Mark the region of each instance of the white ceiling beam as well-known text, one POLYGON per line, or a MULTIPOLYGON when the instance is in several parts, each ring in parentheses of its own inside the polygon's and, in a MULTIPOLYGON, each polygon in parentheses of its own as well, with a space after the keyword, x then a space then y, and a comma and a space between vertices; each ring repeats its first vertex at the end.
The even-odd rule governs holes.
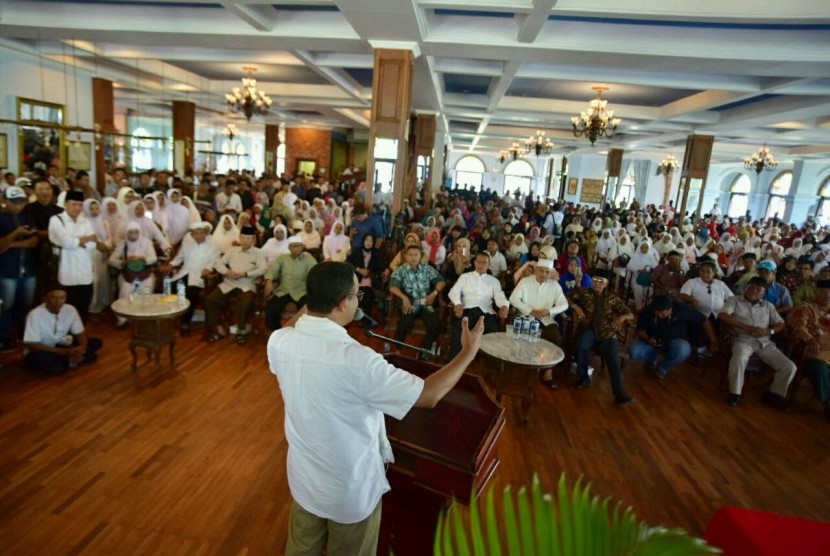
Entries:
POLYGON ((270 6, 262 7, 242 4, 232 1, 227 1, 220 3, 223 7, 238 18, 246 23, 258 31, 269 32, 273 30, 274 26, 274 21, 271 17, 276 15, 275 10, 272 14, 268 14, 263 10, 273 10, 270 6))
POLYGON ((297 50, 292 52, 296 57, 305 63, 307 67, 333 84, 350 96, 362 102, 366 105, 371 105, 363 97, 363 88, 341 70, 328 67, 321 67, 316 64, 315 56, 310 52, 303 50, 297 50))
POLYGON ((505 64, 502 75, 491 83, 488 93, 487 113, 492 113, 503 99, 520 65, 518 61, 511 60, 505 64))
POLYGON ((516 17, 520 18, 519 29, 517 35, 517 40, 521 43, 533 43, 537 38, 558 0, 534 0, 532 10, 526 14, 517 14, 516 17))

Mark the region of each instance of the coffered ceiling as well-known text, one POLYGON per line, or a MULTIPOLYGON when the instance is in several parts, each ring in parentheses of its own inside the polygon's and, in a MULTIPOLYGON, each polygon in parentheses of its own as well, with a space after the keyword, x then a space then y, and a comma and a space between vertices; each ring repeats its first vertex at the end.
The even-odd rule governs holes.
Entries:
POLYGON ((497 151, 542 129, 557 143, 556 152, 592 152, 612 145, 647 156, 680 155, 688 133, 716 134, 715 160, 738 161, 766 142, 779 159, 830 158, 830 7, 826 0, 805 0, 789 3, 767 0, 679 0, 669 3, 640 0, 234 0, 223 1, 87 0, 66 1, 0 0, 0 44, 87 69, 118 84, 115 101, 122 107, 157 113, 175 99, 196 101, 199 120, 227 121, 223 94, 238 85, 245 65, 256 66, 258 83, 275 101, 270 116, 252 121, 367 130, 370 116, 373 47, 406 48, 415 52, 414 111, 436 113, 453 150, 497 151), (570 117, 586 108, 595 84, 611 87, 605 96, 623 123, 616 137, 593 146, 572 136, 570 117))

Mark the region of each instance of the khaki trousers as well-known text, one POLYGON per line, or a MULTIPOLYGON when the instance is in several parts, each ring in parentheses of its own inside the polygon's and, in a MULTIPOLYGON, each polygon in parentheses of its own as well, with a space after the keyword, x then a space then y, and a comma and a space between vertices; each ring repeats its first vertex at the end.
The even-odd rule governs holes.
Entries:
POLYGON ((319 517, 305 510, 293 501, 290 516, 285 556, 320 556, 325 548, 328 556, 372 556, 376 555, 381 519, 381 501, 369 516, 360 522, 349 524, 342 524, 319 517))
POLYGON ((774 369, 774 379, 770 391, 782 397, 786 396, 788 386, 794 377, 796 370, 796 365, 771 342, 763 345, 757 339, 747 341, 735 341, 733 347, 728 369, 729 389, 730 393, 740 395, 744 382, 746 365, 750 357, 755 354, 765 363, 774 369))

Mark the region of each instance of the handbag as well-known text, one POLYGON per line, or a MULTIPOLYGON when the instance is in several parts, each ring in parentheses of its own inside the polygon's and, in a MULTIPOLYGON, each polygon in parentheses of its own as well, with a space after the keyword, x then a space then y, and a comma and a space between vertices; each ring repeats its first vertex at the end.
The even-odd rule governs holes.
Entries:
MULTIPOLYGON (((137 280, 142 281, 148 278, 152 274, 153 270, 152 266, 147 264, 143 261, 139 260, 133 260, 126 263, 121 272, 124 279, 128 284, 137 280)), ((124 257, 127 258, 127 246, 125 240, 124 247, 124 257)))
POLYGON ((642 287, 647 288, 651 286, 651 278, 650 280, 651 270, 652 270, 650 266, 645 266, 642 270, 638 272, 636 279, 636 284, 642 287))

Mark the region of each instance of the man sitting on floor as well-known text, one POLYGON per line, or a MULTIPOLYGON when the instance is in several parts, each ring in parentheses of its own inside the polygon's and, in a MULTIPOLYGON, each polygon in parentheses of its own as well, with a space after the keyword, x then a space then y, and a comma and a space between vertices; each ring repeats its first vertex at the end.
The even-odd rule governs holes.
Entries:
POLYGON ((404 264, 397 268, 391 275, 389 287, 390 293, 400 299, 401 311, 396 330, 395 339, 403 342, 417 318, 421 319, 426 329, 425 335, 421 348, 430 349, 437 336, 440 324, 439 314, 433 305, 446 284, 444 277, 430 265, 421 263, 421 248, 417 246, 410 246, 405 248, 404 257, 404 264))
POLYGON ((652 370, 659 379, 665 378, 669 371, 683 362, 690 356, 692 349, 689 339, 694 330, 702 328, 710 340, 710 352, 717 353, 718 344, 712 324, 702 314, 683 302, 674 301, 667 295, 654 296, 651 304, 645 307, 640 314, 637 326, 637 338, 629 347, 629 354, 632 360, 646 362, 646 366, 652 370), (662 354, 662 362, 656 367, 657 358, 662 354))
POLYGON ((276 258, 266 274, 265 295, 268 300, 266 306, 266 323, 271 331, 280 329, 282 313, 290 303, 294 303, 299 311, 305 304, 307 277, 310 271, 317 263, 313 256, 307 253, 301 237, 296 234, 288 239, 289 251, 276 258))
POLYGON ((97 338, 87 338, 78 311, 72 306, 66 303, 66 290, 61 286, 56 284, 47 288, 43 303, 30 311, 27 317, 24 338, 26 348, 25 363, 30 369, 43 371, 53 374, 59 374, 84 363, 93 361, 97 357, 95 352, 100 349, 102 342, 97 338))
POLYGON ((206 300, 206 322, 208 335, 207 342, 212 343, 226 335, 220 323, 221 311, 227 306, 233 295, 238 294, 236 309, 236 342, 243 345, 246 341, 246 326, 249 308, 256 294, 256 278, 263 275, 267 269, 264 256, 258 248, 253 246, 256 231, 253 227, 245 226, 240 230, 239 241, 240 245, 229 250, 215 264, 215 270, 225 278, 206 300))
POLYGON ((768 283, 766 279, 759 276, 748 281, 742 296, 735 296, 728 299, 719 314, 720 321, 731 327, 734 338, 728 372, 730 394, 728 401, 730 406, 735 407, 740 403, 746 365, 753 353, 776 371, 769 392, 763 397, 766 403, 780 410, 789 410, 785 401, 787 389, 796 371, 796 365, 777 348, 771 339, 771 335, 781 332, 786 328, 784 322, 774 305, 764 299, 768 283))
POLYGON ((509 310, 509 303, 502 290, 500 282, 488 272, 490 261, 489 254, 485 251, 475 256, 474 263, 474 271, 462 274, 450 290, 448 297, 453 306, 456 318, 452 324, 452 332, 449 356, 450 360, 461 351, 461 327, 462 317, 467 317, 470 328, 475 327, 480 317, 484 317, 484 333, 499 332, 499 318, 506 318, 509 310), (494 309, 494 305, 498 307, 498 316, 494 309))

